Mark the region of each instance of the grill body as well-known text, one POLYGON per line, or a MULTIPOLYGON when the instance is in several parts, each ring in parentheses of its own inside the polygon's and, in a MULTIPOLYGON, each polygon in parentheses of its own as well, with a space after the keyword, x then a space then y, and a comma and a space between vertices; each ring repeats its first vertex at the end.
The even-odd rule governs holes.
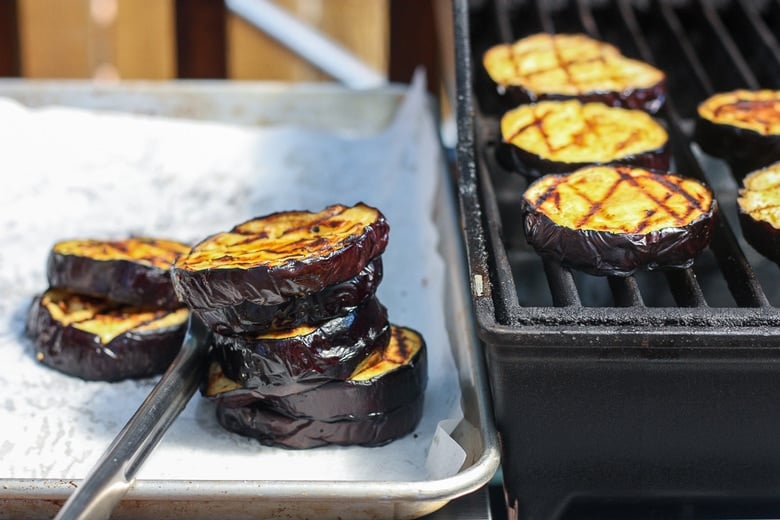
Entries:
POLYGON ((455 4, 459 135, 457 154, 460 200, 469 260, 474 310, 487 361, 497 426, 501 437, 505 494, 511 515, 522 519, 557 519, 569 505, 581 501, 780 499, 780 412, 780 286, 777 266, 750 249, 741 236, 735 206, 738 181, 723 162, 700 152, 690 138, 697 104, 712 93, 739 88, 780 88, 780 3, 743 1, 531 2, 457 0, 455 4), (660 116, 672 137, 673 171, 706 181, 714 190, 722 211, 711 245, 689 270, 637 274, 628 278, 593 277, 541 260, 524 241, 519 211, 526 180, 501 169, 494 156, 500 114, 505 110, 481 66, 481 54, 491 45, 540 32, 583 32, 618 45, 625 54, 653 63, 667 73, 669 97, 660 116))

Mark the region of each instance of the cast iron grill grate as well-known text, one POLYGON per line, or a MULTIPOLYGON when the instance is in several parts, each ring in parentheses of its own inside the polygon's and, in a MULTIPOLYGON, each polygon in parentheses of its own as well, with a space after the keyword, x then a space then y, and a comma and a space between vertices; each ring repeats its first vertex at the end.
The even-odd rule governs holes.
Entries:
POLYGON ((477 319, 483 339, 494 344, 573 348, 621 346, 622 353, 639 346, 645 355, 655 347, 683 346, 658 355, 682 356, 703 354, 722 356, 767 353, 780 345, 780 288, 777 265, 758 255, 742 238, 736 215, 737 182, 722 162, 700 152, 690 138, 697 104, 713 93, 740 88, 780 88, 780 0, 737 0, 712 2, 707 0, 529 1, 500 0, 456 2, 456 32, 460 189, 477 319), (626 55, 652 63, 667 73, 668 98, 659 116, 669 131, 672 142, 673 171, 706 181, 714 190, 722 211, 710 246, 690 269, 640 273, 628 278, 593 276, 567 269, 554 262, 542 260, 525 242, 519 217, 519 200, 527 183, 520 176, 504 171, 494 159, 494 145, 498 138, 498 120, 504 109, 481 66, 481 55, 489 46, 539 32, 581 32, 617 45, 626 55))

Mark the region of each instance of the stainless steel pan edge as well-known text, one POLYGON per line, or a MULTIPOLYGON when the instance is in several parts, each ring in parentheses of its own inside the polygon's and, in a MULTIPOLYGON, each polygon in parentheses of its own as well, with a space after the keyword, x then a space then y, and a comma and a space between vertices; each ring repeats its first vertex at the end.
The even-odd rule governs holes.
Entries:
MULTIPOLYGON (((184 518, 188 519, 226 517, 233 519, 268 517, 301 518, 415 518, 436 511, 452 500, 476 490, 490 481, 500 464, 497 435, 494 427, 483 357, 474 327, 463 241, 452 181, 442 163, 434 217, 439 233, 441 253, 448 268, 445 301, 446 320, 463 394, 464 423, 455 433, 467 452, 466 464, 458 473, 449 478, 419 481, 309 481, 137 480, 116 509, 112 518, 184 518)), ((51 479, 0 479, 0 518, 52 518, 77 485, 78 481, 51 479)), ((398 96, 398 85, 374 91, 369 95, 395 103, 398 96)), ((344 99, 354 99, 354 93, 344 90, 344 99)), ((153 93, 159 86, 146 85, 153 93)), ((326 88, 328 95, 333 97, 333 88, 326 88)), ((166 92, 176 86, 166 85, 166 92)), ((198 86, 187 85, 190 90, 198 86)))

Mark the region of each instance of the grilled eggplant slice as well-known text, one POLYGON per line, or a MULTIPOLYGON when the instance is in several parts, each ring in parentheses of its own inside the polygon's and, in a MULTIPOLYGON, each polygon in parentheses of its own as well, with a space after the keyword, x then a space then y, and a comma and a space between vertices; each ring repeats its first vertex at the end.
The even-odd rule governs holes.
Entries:
POLYGON ((50 286, 88 295, 107 298, 114 301, 131 305, 165 308, 174 308, 182 306, 173 289, 170 277, 170 267, 178 256, 189 251, 189 246, 176 241, 146 237, 135 237, 121 240, 78 239, 61 241, 55 244, 50 252, 47 263, 47 275, 50 286))
POLYGON ((234 336, 214 335, 213 357, 219 362, 225 374, 245 387, 255 389, 259 394, 274 395, 288 395, 321 385, 331 380, 343 380, 350 376, 356 367, 374 350, 383 348, 389 340, 390 332, 386 309, 375 297, 348 314, 328 321, 318 326, 306 325, 283 331, 273 331, 251 336, 234 336))
POLYGON ((750 173, 743 180, 743 187, 740 191, 738 199, 739 217, 741 227, 746 241, 757 251, 774 262, 780 263, 780 160, 767 167, 750 173))
POLYGON ((698 108, 694 137, 704 152, 726 160, 737 178, 741 178, 747 173, 767 166, 780 159, 780 90, 737 90, 729 92, 715 94, 701 103, 698 108))
POLYGON ((628 276, 638 269, 651 269, 691 266, 694 260, 709 244, 717 213, 717 204, 710 189, 698 181, 674 175, 623 166, 594 166, 581 169, 567 175, 548 175, 530 184, 523 197, 524 230, 528 241, 540 255, 559 261, 564 265, 597 275, 628 276))
POLYGON ((532 178, 537 178, 545 174, 570 172, 589 165, 614 163, 618 162, 655 170, 667 170, 669 166, 668 135, 663 126, 643 111, 606 106, 602 103, 581 103, 576 100, 561 101, 543 101, 536 104, 523 105, 508 112, 501 118, 502 143, 499 147, 499 158, 507 169, 513 170, 532 178))
POLYGON ((391 326, 390 339, 384 349, 377 349, 364 359, 346 380, 330 382, 311 390, 285 396, 267 396, 246 388, 225 376, 219 364, 215 362, 211 363, 207 383, 202 391, 203 395, 226 407, 245 407, 261 401, 267 409, 291 417, 309 418, 328 421, 361 419, 380 413, 384 413, 412 402, 424 392, 427 382, 427 356, 425 343, 420 333, 408 328, 391 326))
POLYGON ((237 305, 204 309, 196 308, 191 309, 193 313, 203 320, 212 330, 222 335, 255 334, 271 330, 281 330, 293 328, 304 324, 315 325, 336 317, 345 315, 374 296, 383 275, 382 258, 378 257, 373 260, 356 276, 346 281, 329 286, 318 292, 297 297, 291 297, 283 303, 275 305, 262 305, 247 301, 237 305))
POLYGON ((483 65, 489 76, 497 86, 499 94, 508 99, 512 106, 548 99, 578 99, 584 102, 597 101, 613 106, 644 110, 651 113, 657 112, 664 103, 666 90, 664 73, 651 65, 625 57, 616 47, 581 34, 555 34, 539 33, 521 39, 511 44, 503 44, 492 47, 483 55, 483 65))
POLYGON ((58 289, 51 289, 35 298, 29 310, 25 333, 34 340, 37 359, 43 364, 67 374, 87 380, 117 381, 125 379, 149 377, 164 372, 179 350, 185 335, 188 311, 185 307, 175 310, 143 309, 58 289))
POLYGON ((172 269, 172 277, 175 289, 180 298, 193 308, 209 308, 236 305, 249 301, 262 305, 281 305, 291 297, 298 297, 318 292, 331 285, 343 282, 358 275, 368 263, 383 252, 388 241, 389 227, 381 211, 359 202, 354 206, 332 205, 319 212, 297 211, 279 212, 247 221, 226 232, 214 235, 194 246, 189 254, 179 257, 172 269))
POLYGON ((259 402, 247 407, 232 408, 217 404, 217 420, 227 430, 245 436, 254 438, 266 445, 295 449, 304 449, 327 445, 349 445, 380 446, 411 433, 418 424, 423 412, 424 397, 422 393, 416 400, 390 411, 355 420, 326 421, 308 418, 289 417, 270 410, 259 402))

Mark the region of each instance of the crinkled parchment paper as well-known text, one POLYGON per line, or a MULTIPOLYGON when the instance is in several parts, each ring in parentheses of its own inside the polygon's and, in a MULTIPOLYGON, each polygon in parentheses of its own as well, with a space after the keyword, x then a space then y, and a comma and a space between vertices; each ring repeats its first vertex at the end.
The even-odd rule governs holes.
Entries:
POLYGON ((384 256, 385 276, 378 295, 387 307, 391 322, 421 330, 429 347, 430 370, 423 420, 413 434, 379 448, 329 447, 297 451, 262 446, 258 442, 224 431, 216 422, 213 405, 196 394, 140 471, 139 479, 292 480, 422 480, 455 474, 465 455, 446 438, 433 441, 438 424, 453 425, 461 415, 458 379, 448 340, 443 303, 444 261, 437 251, 437 231, 432 218, 434 194, 442 171, 434 122, 425 104, 424 87, 414 84, 391 125, 378 134, 355 137, 302 128, 276 126, 260 128, 53 107, 32 110, 8 99, 0 99, 0 169, 3 179, 0 201, 0 386, 5 390, 0 400, 0 478, 83 478, 155 384, 157 378, 116 383, 87 382, 60 374, 37 363, 30 342, 23 335, 24 318, 32 296, 46 288, 45 264, 49 248, 55 241, 73 237, 122 237, 131 234, 153 235, 194 242, 260 214, 289 209, 318 210, 329 204, 365 202, 381 209, 391 225, 390 243, 384 256))

